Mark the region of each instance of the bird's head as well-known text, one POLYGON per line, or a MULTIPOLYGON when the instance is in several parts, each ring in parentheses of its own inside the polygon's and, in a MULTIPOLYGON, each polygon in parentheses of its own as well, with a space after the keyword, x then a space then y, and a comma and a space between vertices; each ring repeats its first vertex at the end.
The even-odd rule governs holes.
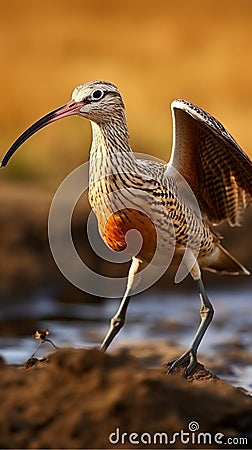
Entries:
POLYGON ((93 81, 79 86, 74 89, 72 95, 71 100, 64 105, 47 114, 32 125, 19 136, 6 153, 2 161, 1 166, 5 166, 16 150, 30 137, 39 130, 49 124, 62 118, 74 115, 82 116, 98 124, 107 123, 120 117, 124 116, 124 104, 120 93, 117 87, 111 83, 103 81, 93 81))
POLYGON ((78 114, 94 122, 99 123, 109 122, 110 121, 124 110, 124 106, 121 95, 117 87, 111 83, 103 81, 94 81, 89 83, 86 83, 77 87, 73 91, 71 101, 80 106, 78 114))

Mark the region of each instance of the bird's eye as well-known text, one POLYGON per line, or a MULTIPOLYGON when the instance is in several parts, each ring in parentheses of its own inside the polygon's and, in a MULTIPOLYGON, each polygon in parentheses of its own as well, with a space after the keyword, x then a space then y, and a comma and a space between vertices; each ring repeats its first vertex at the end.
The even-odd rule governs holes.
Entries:
POLYGON ((100 90, 101 89, 98 89, 94 90, 91 94, 91 98, 94 100, 98 100, 102 98, 104 94, 104 91, 100 90))

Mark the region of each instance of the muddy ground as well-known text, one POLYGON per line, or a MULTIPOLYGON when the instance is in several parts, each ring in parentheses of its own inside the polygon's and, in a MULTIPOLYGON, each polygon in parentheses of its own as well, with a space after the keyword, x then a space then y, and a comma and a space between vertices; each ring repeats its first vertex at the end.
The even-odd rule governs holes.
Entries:
POLYGON ((3 361, 0 370, 0 448, 90 448, 251 448, 252 440, 252 398, 240 390, 219 379, 206 370, 199 364, 196 372, 193 376, 186 379, 182 370, 169 376, 165 372, 165 366, 151 368, 146 363, 146 348, 142 347, 136 356, 121 349, 117 354, 104 354, 95 349, 87 350, 61 349, 41 361, 32 360, 34 364, 31 368, 6 366, 3 361))

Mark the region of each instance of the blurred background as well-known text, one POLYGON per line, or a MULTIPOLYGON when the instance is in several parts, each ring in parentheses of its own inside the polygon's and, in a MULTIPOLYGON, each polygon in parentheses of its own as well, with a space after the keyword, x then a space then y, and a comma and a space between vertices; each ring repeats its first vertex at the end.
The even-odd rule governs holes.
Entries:
MULTIPOLYGON (((1 29, 0 49, 1 53, 1 110, 0 115, 1 145, 2 153, 24 128, 42 115, 67 101, 76 85, 94 79, 105 79, 118 85, 125 100, 132 143, 135 150, 153 154, 165 160, 169 159, 171 140, 170 102, 175 98, 185 98, 199 105, 213 114, 227 127, 245 150, 251 154, 251 119, 252 115, 251 88, 252 69, 251 58, 252 42, 251 38, 252 6, 250 0, 243 0, 232 5, 226 0, 205 2, 180 0, 176 2, 158 0, 154 2, 141 0, 124 2, 95 0, 75 0, 71 2, 56 0, 53 4, 48 0, 36 5, 32 1, 26 0, 21 7, 18 1, 3 2, 0 21, 1 29)), ((73 118, 56 124, 29 141, 1 177, 25 179, 47 184, 51 183, 54 189, 70 170, 87 159, 90 142, 90 127, 86 121, 73 118)))
MULTIPOLYGON (((144 0, 121 2, 114 0, 43 1, 38 3, 28 0, 21 2, 11 0, 2 4, 0 17, 1 97, 0 120, 0 142, 2 155, 21 132, 41 116, 68 101, 75 85, 96 79, 108 80, 118 85, 125 100, 132 146, 135 151, 151 154, 164 160, 169 160, 172 137, 170 102, 176 98, 184 98, 202 107, 219 119, 248 154, 252 157, 252 86, 252 2, 248 0, 230 3, 229 0, 196 1, 144 0)), ((63 331, 67 321, 80 319, 89 323, 109 318, 117 305, 93 298, 70 285, 59 272, 51 256, 47 239, 47 217, 52 198, 61 181, 78 165, 88 160, 91 137, 89 122, 72 117, 56 123, 32 137, 0 173, 0 250, 2 335, 9 338, 15 333, 26 338, 35 326, 48 325, 49 320, 63 320, 63 331), (79 302, 84 308, 81 312, 74 309, 79 302), (97 309, 89 313, 86 305, 97 309)), ((85 221, 89 211, 87 199, 84 195, 73 219, 73 232, 77 243, 91 267, 113 276, 125 275, 128 265, 108 265, 98 260, 89 247, 85 235, 85 221)), ((245 228, 239 229, 221 229, 225 237, 223 244, 251 270, 252 266, 251 247, 251 233, 252 215, 248 211, 245 228)), ((244 290, 246 299, 250 298, 251 278, 220 277, 206 274, 205 279, 209 291, 220 297, 229 299, 228 292, 235 288, 240 302, 244 290)), ((169 292, 174 288, 172 278, 167 275, 150 291, 150 295, 162 296, 164 288, 168 298, 163 308, 169 307, 173 297, 169 292)), ((192 283, 188 281, 176 287, 177 297, 193 296, 189 304, 199 308, 192 283)), ((90 334, 84 338, 73 336, 77 341, 95 343, 102 337, 95 335, 90 334)), ((106 325, 99 325, 100 334, 106 329, 106 325)), ((9 348, 13 346, 8 339, 9 348)))

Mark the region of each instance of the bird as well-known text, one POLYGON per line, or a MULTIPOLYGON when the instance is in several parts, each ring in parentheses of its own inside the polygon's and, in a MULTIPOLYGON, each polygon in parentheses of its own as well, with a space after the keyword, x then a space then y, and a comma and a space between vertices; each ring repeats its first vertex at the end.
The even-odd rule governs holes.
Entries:
POLYGON ((174 100, 171 104, 173 127, 173 140, 170 159, 167 163, 136 157, 131 147, 123 98, 117 86, 110 82, 97 80, 85 83, 76 87, 73 91, 70 101, 41 118, 20 135, 5 154, 0 166, 4 167, 17 149, 36 132, 47 125, 64 117, 75 115, 83 117, 90 121, 92 129, 92 140, 90 152, 89 199, 90 204, 96 215, 100 235, 109 248, 118 253, 127 247, 126 236, 128 231, 134 229, 142 234, 142 246, 137 254, 133 255, 128 273, 126 288, 118 309, 112 319, 107 333, 100 347, 101 351, 106 351, 115 337, 125 324, 127 311, 131 298, 136 276, 146 265, 150 264, 157 248, 160 254, 160 261, 165 261, 166 255, 172 253, 172 263, 177 267, 182 264, 185 272, 192 276, 200 301, 200 323, 190 346, 182 355, 167 363, 167 373, 171 373, 182 367, 187 377, 193 374, 198 364, 197 356, 198 348, 213 318, 214 310, 208 296, 202 276, 202 270, 212 271, 218 274, 249 275, 249 271, 228 252, 220 243, 220 238, 214 230, 214 226, 226 221, 231 226, 241 226, 245 211, 252 198, 252 164, 250 159, 221 123, 211 115, 191 102, 181 99, 174 100))

